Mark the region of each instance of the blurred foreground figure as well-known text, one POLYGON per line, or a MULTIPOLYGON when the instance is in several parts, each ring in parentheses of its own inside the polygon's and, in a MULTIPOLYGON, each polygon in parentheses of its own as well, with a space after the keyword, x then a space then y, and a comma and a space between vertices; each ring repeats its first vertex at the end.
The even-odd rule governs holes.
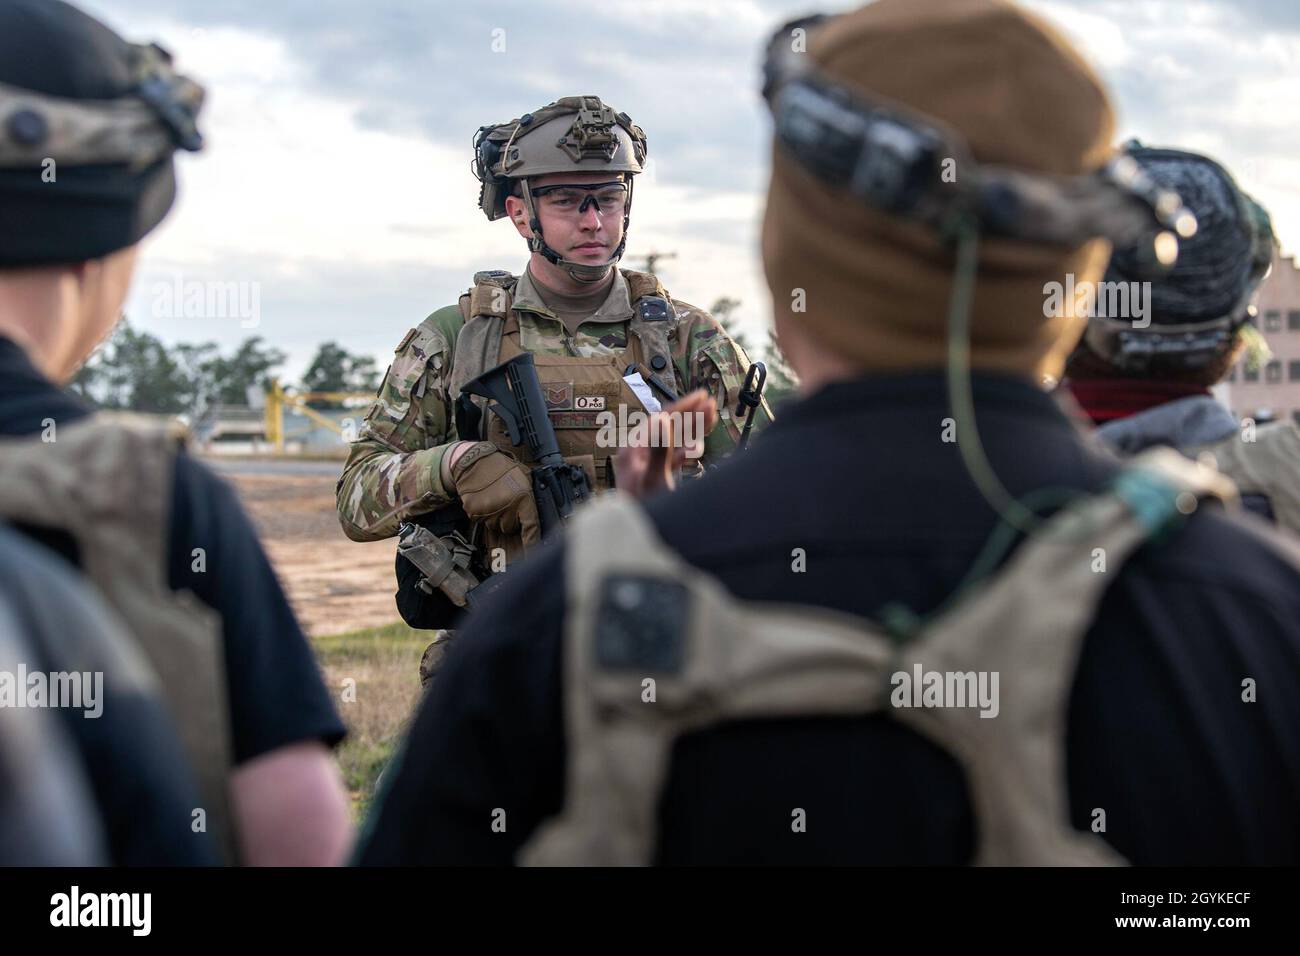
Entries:
POLYGON ((1009 4, 992 0, 883 0, 849 14, 787 25, 769 47, 765 90, 776 124, 762 251, 780 340, 805 392, 744 458, 644 507, 617 496, 586 509, 559 540, 520 567, 450 653, 445 677, 425 699, 361 857, 366 862, 1024 864, 1298 862, 1300 848, 1300 571, 1266 529, 1231 518, 1233 490, 1223 477, 1163 448, 1125 465, 1094 448, 1041 386, 1057 379, 1083 325, 1069 310, 1044 308, 1044 284, 1099 280, 1112 243, 1141 248, 1146 269, 1166 268, 1196 224, 1177 199, 1113 155, 1113 111, 1095 74, 1054 30, 1009 4), (700 535, 702 520, 729 533, 700 535))
POLYGON ((1143 287, 1130 250, 1116 249, 1097 295, 1086 332, 1067 365, 1067 385, 1098 428, 1098 436, 1122 454, 1134 454, 1157 444, 1172 447, 1193 458, 1205 455, 1238 486, 1244 505, 1292 532, 1300 532, 1300 432, 1290 420, 1269 424, 1241 422, 1210 394, 1209 388, 1225 379, 1245 350, 1255 327, 1252 299, 1272 265, 1275 243, 1268 212, 1238 188, 1228 172, 1208 157, 1178 149, 1152 149, 1133 142, 1125 149, 1155 181, 1178 192, 1199 223, 1197 234, 1183 242, 1176 265, 1168 274, 1143 287))
POLYGON ((208 865, 218 861, 209 837, 192 829, 194 808, 202 806, 151 670, 127 637, 115 613, 55 555, 0 526, 0 865, 208 865))
POLYGON ((78 567, 117 613, 156 676, 200 786, 198 833, 187 818, 170 840, 213 840, 225 860, 285 865, 332 863, 344 856, 349 837, 345 795, 328 750, 344 733, 308 646, 232 489, 184 453, 180 430, 151 421, 100 416, 61 388, 118 321, 135 267, 138 242, 162 220, 175 199, 173 152, 203 144, 195 124, 203 89, 172 70, 170 57, 156 46, 128 44, 98 21, 54 0, 8 0, 0 6, 0 516, 78 567))

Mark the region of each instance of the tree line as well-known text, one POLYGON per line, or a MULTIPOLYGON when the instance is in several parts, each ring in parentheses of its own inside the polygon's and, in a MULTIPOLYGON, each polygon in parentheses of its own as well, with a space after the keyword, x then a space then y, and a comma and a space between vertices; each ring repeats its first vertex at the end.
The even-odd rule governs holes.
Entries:
MULTIPOLYGON (((216 343, 181 343, 170 347, 151 334, 135 329, 125 319, 73 379, 71 389, 101 409, 151 413, 196 415, 212 405, 248 405, 251 391, 265 391, 288 356, 258 336, 248 337, 230 353, 222 353, 216 343)), ((338 392, 371 393, 377 391, 380 374, 372 357, 350 353, 334 341, 321 344, 301 380, 294 384, 301 392, 338 392)), ((770 332, 765 345, 755 350, 737 324, 735 313, 741 302, 724 297, 715 303, 711 312, 752 357, 767 362, 768 380, 765 395, 773 405, 792 393, 795 379, 770 332)), ((311 401, 312 408, 340 407, 339 402, 311 401)))
MULTIPOLYGON (((271 379, 287 359, 286 353, 267 344, 260 336, 248 337, 227 355, 213 342, 168 346, 151 334, 135 329, 125 319, 70 383, 75 392, 102 409, 171 414, 195 414, 215 404, 247 405, 252 391, 266 391, 271 379)), ((297 386, 302 392, 376 392, 379 374, 372 357, 352 354, 333 341, 322 344, 297 386)), ((338 403, 312 401, 313 407, 338 407, 338 403)))

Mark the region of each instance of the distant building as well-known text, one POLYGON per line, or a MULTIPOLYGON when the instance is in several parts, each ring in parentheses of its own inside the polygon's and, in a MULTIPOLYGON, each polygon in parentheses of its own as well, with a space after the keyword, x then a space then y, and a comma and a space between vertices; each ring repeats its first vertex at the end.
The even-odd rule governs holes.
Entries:
MULTIPOLYGON (((208 454, 249 455, 275 454, 277 450, 268 438, 265 409, 241 405, 213 405, 196 418, 191 427, 192 440, 200 450, 208 454)), ((349 447, 347 441, 356 433, 367 409, 322 409, 318 414, 336 423, 339 430, 332 430, 294 410, 284 410, 285 453, 318 457, 345 457, 349 447)))
POLYGON ((1290 418, 1300 425, 1300 269, 1294 257, 1279 256, 1274 260, 1272 272, 1261 286, 1256 301, 1258 327, 1274 354, 1263 366, 1253 370, 1247 368, 1244 360, 1236 364, 1223 386, 1215 391, 1240 419, 1248 417, 1258 420, 1290 418))

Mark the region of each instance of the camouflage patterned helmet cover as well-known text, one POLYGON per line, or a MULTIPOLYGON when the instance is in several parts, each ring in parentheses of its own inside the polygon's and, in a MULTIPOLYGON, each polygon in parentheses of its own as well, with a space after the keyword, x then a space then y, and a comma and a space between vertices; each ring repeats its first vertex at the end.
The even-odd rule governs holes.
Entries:
POLYGON ((128 47, 134 81, 132 94, 113 100, 72 100, 0 84, 0 168, 39 167, 47 157, 69 166, 124 164, 135 170, 143 169, 181 149, 196 151, 203 145, 196 123, 205 95, 202 86, 172 70, 170 54, 155 44, 133 44, 128 47))
POLYGON ((491 221, 506 215, 505 200, 515 180, 554 173, 591 170, 636 174, 642 172, 646 154, 646 134, 626 115, 603 103, 597 95, 563 97, 541 109, 499 125, 481 127, 475 135, 473 170, 481 185, 479 205, 491 221))

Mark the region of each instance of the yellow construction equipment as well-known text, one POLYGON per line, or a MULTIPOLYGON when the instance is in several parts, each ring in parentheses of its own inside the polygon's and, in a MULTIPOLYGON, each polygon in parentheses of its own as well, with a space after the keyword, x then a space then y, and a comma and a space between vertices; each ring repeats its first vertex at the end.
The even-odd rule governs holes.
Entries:
POLYGON ((283 418, 285 406, 294 409, 322 427, 326 428, 342 436, 344 431, 339 423, 308 406, 311 401, 345 402, 355 400, 372 401, 375 396, 371 393, 337 392, 286 392, 277 379, 271 379, 266 397, 265 418, 265 438, 279 454, 284 452, 286 439, 294 436, 285 434, 283 418))

